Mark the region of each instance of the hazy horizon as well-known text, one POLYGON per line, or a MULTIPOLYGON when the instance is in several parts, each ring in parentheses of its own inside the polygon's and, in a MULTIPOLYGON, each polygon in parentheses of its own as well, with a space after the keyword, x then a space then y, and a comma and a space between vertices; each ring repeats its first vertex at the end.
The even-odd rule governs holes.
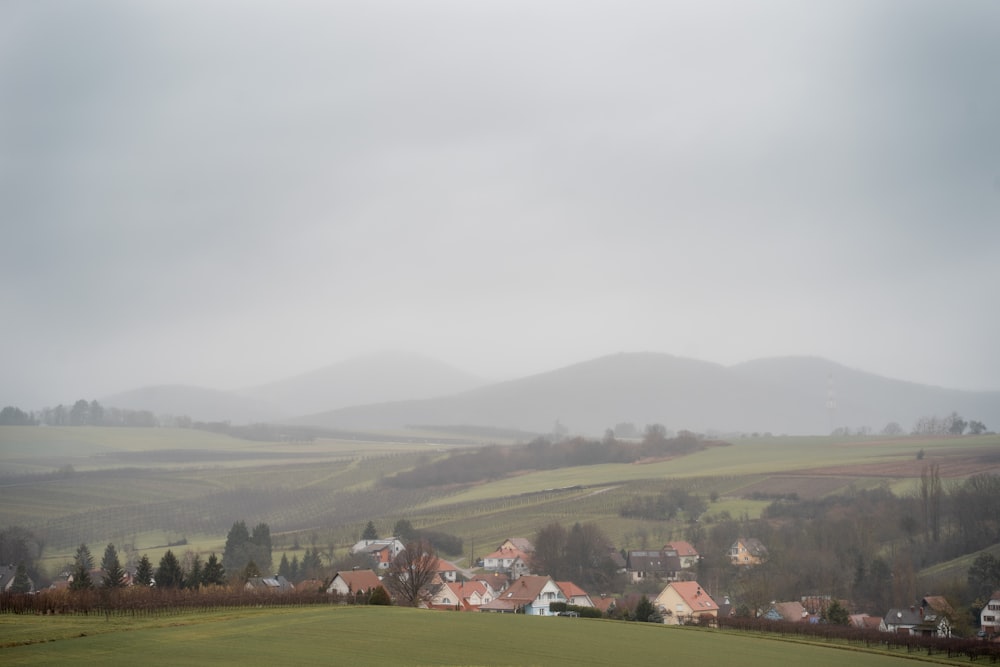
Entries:
POLYGON ((1000 276, 1000 89, 995 84, 995 63, 1000 62, 1000 3, 909 1, 651 3, 380 1, 367 3, 149 2, 40 3, 18 0, 0 5, 0 313, 0 404, 29 408, 164 383, 228 390, 256 386, 385 349, 413 351, 493 381, 516 378, 620 352, 658 352, 728 365, 766 357, 813 356, 894 379, 963 390, 1000 390, 1000 316, 995 305, 1000 276))

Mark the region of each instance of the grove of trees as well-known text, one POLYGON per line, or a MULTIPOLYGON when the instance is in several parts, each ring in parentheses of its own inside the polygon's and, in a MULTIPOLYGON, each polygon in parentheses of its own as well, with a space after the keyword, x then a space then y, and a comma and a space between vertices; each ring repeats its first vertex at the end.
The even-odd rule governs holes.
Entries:
POLYGON ((251 562, 255 565, 258 571, 267 574, 273 573, 272 566, 272 543, 269 525, 261 522, 254 527, 252 533, 248 530, 246 523, 241 520, 234 523, 228 534, 222 560, 222 565, 226 571, 233 572, 244 571, 251 562))

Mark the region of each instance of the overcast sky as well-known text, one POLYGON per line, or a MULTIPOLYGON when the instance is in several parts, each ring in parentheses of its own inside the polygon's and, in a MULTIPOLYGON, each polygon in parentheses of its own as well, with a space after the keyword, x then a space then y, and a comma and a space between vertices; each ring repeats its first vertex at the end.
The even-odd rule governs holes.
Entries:
POLYGON ((490 378, 509 378, 621 351, 657 351, 729 364, 766 356, 815 355, 894 378, 963 389, 1000 389, 1000 2, 978 1, 683 2, 477 1, 324 2, 8 0, 0 4, 0 402, 34 408, 164 382, 230 389, 266 382, 381 349, 413 350, 490 378))

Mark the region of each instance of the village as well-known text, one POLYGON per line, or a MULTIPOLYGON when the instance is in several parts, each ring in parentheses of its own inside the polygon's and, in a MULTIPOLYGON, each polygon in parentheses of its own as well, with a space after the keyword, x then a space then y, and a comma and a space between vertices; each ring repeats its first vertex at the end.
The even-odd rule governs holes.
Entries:
MULTIPOLYGON (((951 638, 957 614, 943 595, 926 594, 907 606, 888 609, 881 615, 855 610, 852 602, 827 595, 804 595, 796 600, 773 600, 757 607, 708 589, 695 578, 701 555, 688 541, 671 541, 659 549, 619 551, 609 547, 607 557, 630 584, 660 591, 654 595, 592 593, 571 580, 558 580, 535 569, 535 546, 525 537, 510 537, 476 562, 476 568, 465 568, 431 553, 407 554, 425 544, 416 541, 406 545, 397 537, 362 539, 350 548, 351 555, 370 566, 338 571, 329 579, 304 579, 294 583, 282 574, 247 577, 241 584, 243 592, 265 595, 292 596, 326 594, 331 600, 354 604, 398 604, 432 610, 528 615, 532 616, 601 617, 675 625, 717 626, 725 619, 743 616, 769 621, 799 624, 833 624, 900 635, 951 638), (400 576, 411 592, 398 596, 400 576)), ((63 572, 48 589, 40 591, 14 565, 0 566, 0 592, 27 592, 34 595, 48 591, 74 591, 74 579, 81 573, 63 572)), ((747 570, 766 563, 768 548, 754 537, 739 537, 726 554, 731 567, 747 570)), ((979 613, 978 639, 995 640, 1000 634, 1000 591, 995 591, 979 613)), ((122 568, 120 587, 138 586, 141 577, 134 568, 122 568)), ((96 567, 86 575, 95 589, 108 581, 108 572, 96 567)), ((154 589, 157 581, 151 578, 147 585, 154 589)))

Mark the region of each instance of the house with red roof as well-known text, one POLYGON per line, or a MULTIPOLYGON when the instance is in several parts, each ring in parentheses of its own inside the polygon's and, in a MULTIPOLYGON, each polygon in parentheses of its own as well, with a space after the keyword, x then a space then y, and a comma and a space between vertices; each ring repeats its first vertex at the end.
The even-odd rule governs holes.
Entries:
POLYGON ((555 582, 566 599, 568 604, 583 607, 595 607, 593 599, 580 587, 572 582, 564 581, 562 582, 555 582))
POLYGON ((696 549, 689 542, 683 541, 671 541, 664 545, 664 551, 670 550, 676 552, 682 568, 686 569, 691 568, 696 566, 700 558, 700 556, 696 549))
POLYGON ((510 577, 506 574, 495 572, 476 574, 472 577, 472 581, 482 581, 490 586, 495 593, 500 593, 508 587, 511 581, 510 577))
POLYGON ((454 582, 458 581, 459 569, 451 562, 439 558, 437 561, 437 569, 436 574, 443 582, 454 582))
POLYGON ((653 604, 663 617, 666 625, 679 625, 699 622, 706 617, 714 620, 718 616, 719 606, 696 581, 668 583, 658 596, 653 600, 653 604))
POLYGON ((483 557, 483 566, 485 570, 508 573, 515 578, 530 573, 531 556, 534 551, 533 545, 527 540, 523 538, 508 538, 494 551, 483 557))
POLYGON ((367 554, 372 560, 374 566, 378 569, 383 570, 387 569, 398 554, 405 550, 405 547, 401 541, 395 538, 388 539, 362 540, 355 544, 351 549, 351 554, 367 554))
POLYGON ((486 582, 480 581, 462 581, 460 582, 443 582, 437 585, 432 594, 428 606, 433 609, 440 609, 470 611, 479 611, 481 606, 490 602, 495 598, 495 594, 486 582))
POLYGON ((730 548, 729 553, 730 561, 733 565, 748 566, 761 564, 766 560, 768 553, 766 547, 756 538, 749 538, 739 537, 730 548))
POLYGON ((361 595, 370 596, 373 591, 380 586, 381 582, 375 572, 369 569, 360 570, 338 571, 325 591, 330 594, 336 593, 344 597, 361 595))
POLYGON ((525 575, 511 583, 509 587, 490 602, 481 606, 479 611, 498 613, 523 613, 529 615, 549 616, 554 615, 550 608, 551 602, 567 602, 566 598, 557 584, 551 577, 544 575, 525 575))

